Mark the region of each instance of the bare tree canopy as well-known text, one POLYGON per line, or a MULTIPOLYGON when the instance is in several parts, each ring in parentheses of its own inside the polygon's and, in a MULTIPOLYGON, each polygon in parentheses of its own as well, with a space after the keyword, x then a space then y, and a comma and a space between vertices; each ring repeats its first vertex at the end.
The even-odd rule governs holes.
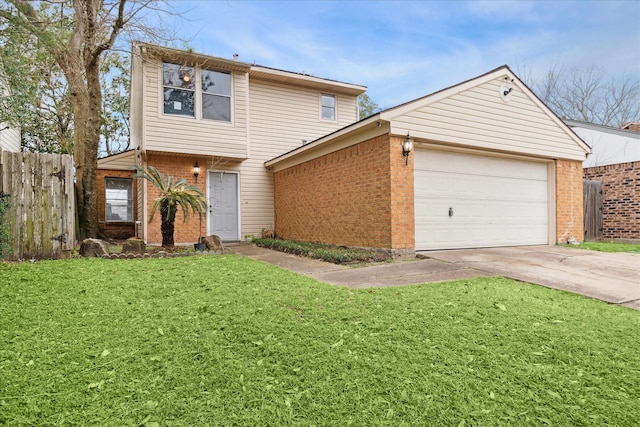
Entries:
POLYGON ((616 127, 620 127, 630 122, 640 120, 640 78, 631 75, 607 76, 603 70, 595 65, 581 67, 571 67, 553 66, 538 80, 533 79, 530 72, 524 75, 524 80, 541 99, 548 106, 560 117, 602 125, 616 127))
POLYGON ((152 33, 144 19, 146 12, 157 12, 164 3, 158 0, 55 0, 45 1, 9 0, 0 4, 0 24, 9 29, 19 29, 35 36, 40 47, 52 57, 60 69, 68 86, 69 102, 73 116, 73 151, 76 168, 76 197, 79 221, 79 238, 95 237, 98 231, 96 181, 97 161, 103 117, 103 91, 100 78, 104 54, 114 47, 120 35, 125 31, 152 33))

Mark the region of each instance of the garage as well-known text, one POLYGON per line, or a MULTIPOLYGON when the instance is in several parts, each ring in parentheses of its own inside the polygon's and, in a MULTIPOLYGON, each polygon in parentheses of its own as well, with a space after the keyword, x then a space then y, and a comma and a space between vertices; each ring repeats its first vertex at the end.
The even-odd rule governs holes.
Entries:
POLYGON ((428 149, 416 149, 414 174, 416 250, 424 250, 543 244, 549 243, 549 163, 476 154, 428 149))
POLYGON ((582 163, 590 151, 589 147, 505 66, 448 88, 380 112, 265 163, 266 168, 273 172, 275 232, 283 238, 358 247, 380 248, 398 257, 415 256, 416 251, 510 246, 544 245, 583 239, 582 163))

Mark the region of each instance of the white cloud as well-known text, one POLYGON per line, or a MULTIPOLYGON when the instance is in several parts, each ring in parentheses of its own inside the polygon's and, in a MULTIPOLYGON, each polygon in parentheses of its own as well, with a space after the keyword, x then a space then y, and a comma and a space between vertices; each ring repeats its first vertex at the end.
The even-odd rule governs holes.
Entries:
POLYGON ((543 73, 552 65, 600 64, 609 74, 624 71, 640 75, 640 30, 637 23, 640 12, 640 2, 545 2, 515 1, 425 2, 238 2, 197 2, 195 13, 199 21, 190 26, 195 36, 193 44, 197 51, 227 57, 237 52, 243 61, 355 83, 367 85, 373 101, 387 107, 433 92, 486 72, 503 64, 543 73))

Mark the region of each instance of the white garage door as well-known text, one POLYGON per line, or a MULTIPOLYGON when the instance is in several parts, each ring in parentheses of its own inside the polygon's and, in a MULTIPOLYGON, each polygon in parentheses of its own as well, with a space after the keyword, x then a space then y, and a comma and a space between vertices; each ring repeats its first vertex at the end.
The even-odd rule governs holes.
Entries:
POLYGON ((544 244, 548 244, 548 165, 543 163, 440 151, 416 149, 415 154, 415 200, 416 250, 465 248, 544 244))

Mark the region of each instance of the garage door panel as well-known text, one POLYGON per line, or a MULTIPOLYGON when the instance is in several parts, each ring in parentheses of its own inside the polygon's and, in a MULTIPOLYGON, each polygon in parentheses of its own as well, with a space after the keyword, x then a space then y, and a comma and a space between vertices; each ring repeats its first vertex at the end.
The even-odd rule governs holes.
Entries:
POLYGON ((416 249, 447 249, 454 248, 544 244, 548 243, 548 189, 547 164, 508 159, 485 157, 474 155, 423 150, 416 150, 415 177, 415 207, 416 249))

